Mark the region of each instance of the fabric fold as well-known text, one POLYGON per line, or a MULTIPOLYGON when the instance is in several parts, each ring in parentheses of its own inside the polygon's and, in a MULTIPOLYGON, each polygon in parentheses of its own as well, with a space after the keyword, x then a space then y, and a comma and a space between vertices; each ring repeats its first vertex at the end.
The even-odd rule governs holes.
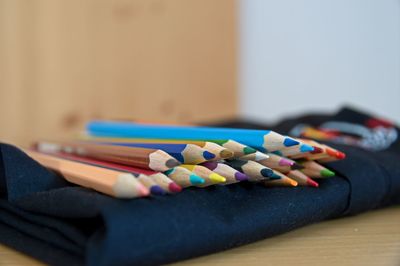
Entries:
MULTIPOLYGON (((43 167, 14 146, 0 143, 0 242, 53 265, 159 265, 228 249, 286 232, 306 225, 346 215, 352 215, 387 205, 400 203, 400 154, 396 143, 386 150, 374 152, 343 145, 335 146, 347 154, 346 160, 326 164, 336 172, 338 176, 318 181, 320 188, 303 187, 289 188, 280 187, 266 188, 262 185, 245 182, 227 186, 215 186, 204 189, 190 188, 175 195, 129 200, 118 200, 68 183, 61 177, 43 167)), ((339 119, 334 116, 307 116, 297 119, 288 120, 275 130, 285 133, 299 122, 317 125, 329 119, 339 119)), ((351 110, 346 109, 339 112, 341 119, 347 115, 351 110)), ((368 120, 368 116, 354 115, 360 121, 368 120)))

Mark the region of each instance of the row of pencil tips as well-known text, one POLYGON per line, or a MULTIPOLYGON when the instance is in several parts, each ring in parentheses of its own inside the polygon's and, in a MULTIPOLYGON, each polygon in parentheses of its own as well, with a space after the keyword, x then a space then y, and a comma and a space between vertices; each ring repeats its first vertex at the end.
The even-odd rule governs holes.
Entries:
POLYGON ((269 130, 258 130, 211 127, 147 124, 132 122, 110 121, 92 121, 87 124, 86 133, 72 140, 64 141, 39 141, 24 152, 45 167, 58 172, 69 182, 118 198, 129 198, 176 193, 187 187, 206 187, 212 185, 226 185, 246 181, 261 183, 267 186, 306 186, 319 187, 315 179, 333 177, 334 172, 322 165, 327 162, 344 159, 345 154, 331 147, 311 140, 291 138, 269 130))

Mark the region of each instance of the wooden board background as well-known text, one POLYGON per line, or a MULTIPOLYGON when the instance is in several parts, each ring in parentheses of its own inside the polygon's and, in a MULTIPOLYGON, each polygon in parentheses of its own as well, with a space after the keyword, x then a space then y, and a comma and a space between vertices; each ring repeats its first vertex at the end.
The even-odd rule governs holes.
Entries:
POLYGON ((0 140, 23 144, 39 138, 65 137, 81 129, 86 120, 92 118, 112 118, 151 119, 177 121, 202 121, 234 116, 236 112, 236 61, 235 2, 228 0, 68 0, 0 0, 0 140))

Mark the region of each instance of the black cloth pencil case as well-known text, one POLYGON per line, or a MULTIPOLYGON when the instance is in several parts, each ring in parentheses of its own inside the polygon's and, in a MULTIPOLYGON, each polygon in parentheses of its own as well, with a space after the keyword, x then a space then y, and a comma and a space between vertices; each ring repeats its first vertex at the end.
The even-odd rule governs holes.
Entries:
MULTIPOLYGON (((312 223, 400 203, 400 167, 399 143, 396 139, 386 150, 370 151, 360 148, 341 145, 334 146, 347 154, 346 160, 329 163, 328 167, 336 171, 337 176, 319 181, 320 188, 301 187, 289 188, 279 187, 267 188, 262 185, 244 182, 227 186, 216 186, 205 188, 189 188, 175 195, 129 200, 119 200, 67 183, 63 178, 41 166, 15 147, 7 144, 0 144, 0 242, 52 265, 155 265, 182 260, 231 248, 286 232, 312 223)), ((318 124, 332 119, 360 123, 367 115, 348 109, 344 109, 334 116, 305 116, 284 121, 272 129, 285 133, 299 123, 318 124)), ((224 125, 260 128, 265 126, 237 121, 224 125)))

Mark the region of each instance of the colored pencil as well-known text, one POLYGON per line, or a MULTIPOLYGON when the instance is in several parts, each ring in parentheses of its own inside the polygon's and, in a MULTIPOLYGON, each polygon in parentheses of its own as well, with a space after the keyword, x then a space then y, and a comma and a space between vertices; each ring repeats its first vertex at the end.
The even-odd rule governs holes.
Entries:
MULTIPOLYGON (((258 159, 263 157, 259 156, 253 156, 253 154, 251 154, 241 157, 241 159, 248 160, 253 157, 255 162, 256 161, 261 164, 270 168, 284 173, 293 170, 305 168, 294 161, 290 159, 271 153, 268 153, 268 158, 264 159, 258 159)), ((257 151, 255 154, 262 153, 257 151)))
POLYGON ((93 137, 86 135, 81 136, 81 139, 88 141, 101 142, 124 143, 160 143, 183 144, 191 144, 196 145, 204 149, 209 152, 213 153, 216 157, 211 160, 217 160, 230 158, 234 156, 234 153, 228 149, 221 146, 216 143, 205 141, 183 140, 175 140, 161 139, 127 138, 113 138, 93 137))
POLYGON ((168 177, 163 173, 147 169, 144 169, 132 166, 123 165, 119 165, 120 168, 131 173, 142 174, 143 174, 147 175, 152 178, 153 181, 158 184, 161 188, 170 193, 176 193, 181 192, 182 188, 176 181, 171 178, 168 177))
POLYGON ((90 135, 101 137, 121 137, 144 138, 180 139, 201 140, 205 141, 227 139, 231 139, 260 150, 263 151, 273 151, 280 150, 286 147, 296 146, 299 142, 289 137, 281 135, 271 130, 261 130, 241 129, 229 128, 207 127, 179 126, 155 125, 125 122, 109 121, 93 121, 88 123, 86 128, 90 135))
POLYGON ((216 155, 216 158, 213 160, 218 160, 231 158, 234 156, 234 152, 222 146, 217 144, 217 143, 205 141, 206 142, 199 142, 201 141, 192 144, 198 145, 204 149, 216 155))
MULTIPOLYGON (((113 156, 109 155, 104 155, 100 154, 94 158, 102 160, 104 158, 107 163, 108 161, 108 167, 111 167, 116 170, 128 172, 134 174, 142 174, 147 175, 160 187, 167 192, 172 193, 176 193, 181 191, 181 187, 177 183, 170 179, 166 176, 158 172, 153 170, 145 169, 126 164, 126 158, 124 157, 113 156)), ((46 152, 54 153, 59 146, 51 144, 45 143, 38 143, 37 147, 39 151, 46 152)), ((83 155, 77 155, 81 157, 83 155)), ((93 159, 92 157, 87 157, 89 158, 93 159)))
POLYGON ((227 139, 229 140, 212 140, 211 142, 215 143, 233 152, 233 158, 239 158, 245 155, 255 153, 257 150, 253 148, 233 140, 227 139))
POLYGON ((299 154, 291 157, 295 159, 305 158, 309 160, 317 160, 321 162, 327 162, 339 160, 346 158, 344 153, 337 150, 324 144, 319 143, 315 141, 306 139, 302 139, 300 140, 304 142, 314 146, 321 150, 321 152, 319 153, 309 153, 299 154))
POLYGON ((282 186, 295 187, 298 185, 297 181, 294 180, 279 172, 274 170, 274 174, 281 177, 279 179, 271 180, 264 180, 263 183, 266 186, 271 187, 282 186))
POLYGON ((324 144, 321 144, 321 145, 324 150, 329 156, 330 157, 323 158, 318 160, 319 162, 324 163, 333 161, 340 160, 344 159, 346 156, 346 154, 342 152, 324 144))
POLYGON ((205 180, 201 177, 193 173, 187 169, 179 166, 177 166, 164 172, 167 176, 173 180, 182 187, 187 187, 192 186, 201 185, 205 184, 205 180))
POLYGON ((293 170, 283 174, 299 183, 297 184, 301 186, 306 186, 319 187, 319 184, 313 180, 309 177, 305 175, 305 174, 298 170, 293 170))
POLYGON ((323 140, 328 140, 336 137, 340 134, 338 132, 330 130, 323 130, 311 127, 306 127, 302 129, 301 136, 303 137, 316 139, 323 140))
POLYGON ((146 187, 148 188, 152 195, 164 195, 168 192, 166 191, 154 181, 152 177, 142 174, 132 174, 135 175, 141 183, 146 187))
POLYGON ((241 157, 239 159, 245 160, 260 161, 267 159, 270 157, 268 154, 258 151, 257 151, 254 153, 248 154, 241 157))
POLYGON ((220 184, 226 182, 226 178, 214 172, 203 166, 199 165, 192 165, 182 164, 180 167, 186 168, 188 170, 199 176, 205 180, 205 183, 201 185, 197 185, 202 187, 216 184, 220 184))
POLYGON ((101 144, 110 145, 114 145, 128 147, 136 147, 141 148, 161 150, 167 153, 182 163, 189 164, 197 164, 214 159, 216 155, 196 145, 190 144, 184 144, 162 143, 113 143, 108 142, 101 144))
MULTIPOLYGON (((140 173, 135 172, 128 166, 117 164, 110 162, 102 161, 86 157, 79 156, 60 152, 50 153, 48 154, 54 156, 61 158, 87 164, 105 168, 130 173, 136 177, 144 186, 146 186, 153 195, 163 195, 167 192, 159 186, 150 176, 140 173)), ((149 175, 154 174, 150 172, 149 175)))
POLYGON ((248 176, 227 165, 223 163, 213 162, 205 162, 201 164, 201 165, 222 176, 226 178, 226 182, 223 184, 230 184, 248 180, 249 178, 248 176))
POLYGON ((301 153, 291 156, 291 158, 296 159, 306 158, 310 160, 314 160, 319 159, 326 158, 330 156, 322 147, 318 142, 312 140, 306 139, 301 139, 302 142, 313 146, 314 150, 315 151, 309 152, 301 153))
POLYGON ((155 149, 149 149, 132 147, 128 147, 108 145, 102 145, 86 142, 39 142, 37 145, 40 150, 53 150, 66 152, 107 161, 134 166, 146 169, 150 169, 162 172, 179 165, 180 162, 163 151, 155 149))
POLYGON ((182 188, 182 187, 172 180, 162 173, 157 173, 149 176, 160 186, 165 190, 171 193, 176 193, 181 192, 182 188))
POLYGON ((301 144, 294 146, 285 148, 278 151, 274 151, 273 153, 284 157, 290 157, 298 154, 310 152, 314 150, 315 149, 311 146, 307 144, 301 144))
POLYGON ((335 176, 335 173, 332 171, 326 168, 318 163, 314 161, 308 161, 306 160, 302 161, 297 161, 306 168, 300 170, 308 176, 312 177, 313 178, 325 178, 335 176))
POLYGON ((114 197, 121 198, 131 198, 147 196, 149 195, 150 191, 131 174, 127 173, 86 164, 64 159, 49 155, 29 150, 25 150, 26 153, 35 160, 44 166, 58 172, 68 181, 77 185, 83 186, 114 197))
POLYGON ((268 179, 273 179, 280 178, 275 175, 274 176, 273 170, 258 163, 250 160, 245 160, 236 159, 232 160, 227 160, 225 163, 235 169, 243 173, 248 176, 250 182, 251 181, 258 181, 268 179))

